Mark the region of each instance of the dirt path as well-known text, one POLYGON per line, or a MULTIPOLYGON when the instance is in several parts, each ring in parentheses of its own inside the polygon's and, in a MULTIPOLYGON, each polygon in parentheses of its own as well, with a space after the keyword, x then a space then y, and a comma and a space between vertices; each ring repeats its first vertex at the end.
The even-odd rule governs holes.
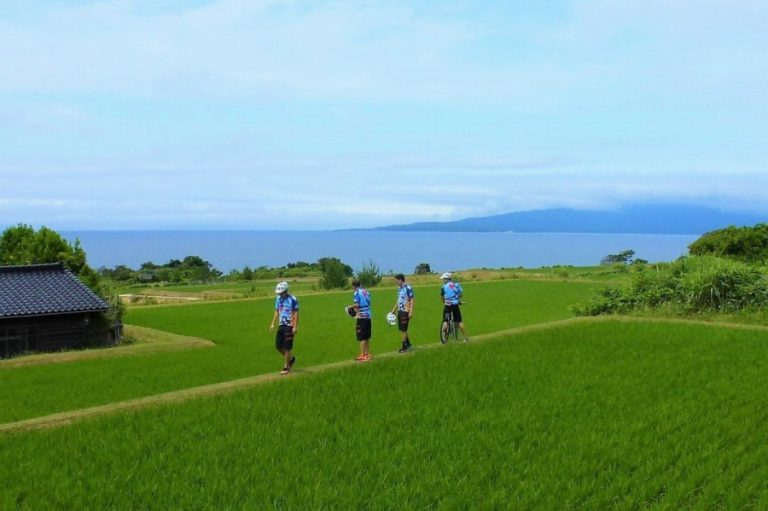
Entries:
MULTIPOLYGON (((135 411, 210 396, 220 395, 257 386, 264 383, 283 379, 291 379, 351 366, 357 363, 351 360, 346 360, 299 369, 288 376, 282 376, 274 373, 264 374, 223 382, 195 387, 98 406, 58 413, 4 424, 0 424, 0 434, 15 431, 25 431, 63 426, 79 421, 124 411, 135 411)), ((602 316, 594 317, 574 318, 508 329, 471 337, 469 344, 532 332, 549 330, 580 323, 591 323, 613 321, 632 322, 679 323, 694 324, 741 329, 759 330, 768 332, 768 327, 757 325, 727 324, 691 320, 602 316)), ((440 347, 440 343, 418 346, 409 356, 420 351, 440 347)), ((394 351, 375 356, 375 360, 403 356, 394 351)))

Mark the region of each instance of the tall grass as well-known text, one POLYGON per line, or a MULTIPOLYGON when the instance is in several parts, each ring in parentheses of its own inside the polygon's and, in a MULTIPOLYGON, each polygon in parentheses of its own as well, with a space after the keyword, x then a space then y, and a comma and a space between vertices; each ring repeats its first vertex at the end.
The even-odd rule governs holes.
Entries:
POLYGON ((11 509, 528 509, 765 509, 768 505, 767 443, 768 411, 763 385, 768 364, 768 345, 763 332, 678 324, 624 323, 613 321, 581 324, 484 343, 449 346, 303 378, 288 378, 244 392, 80 423, 66 428, 0 436, 0 466, 4 471, 0 507, 11 509))
POLYGON ((650 266, 643 271, 635 273, 630 284, 625 287, 607 287, 586 303, 575 308, 576 314, 587 315, 621 312, 643 309, 662 309, 668 312, 683 314, 702 313, 735 313, 746 310, 759 310, 768 307, 768 268, 712 256, 692 256, 679 259, 673 263, 650 266))

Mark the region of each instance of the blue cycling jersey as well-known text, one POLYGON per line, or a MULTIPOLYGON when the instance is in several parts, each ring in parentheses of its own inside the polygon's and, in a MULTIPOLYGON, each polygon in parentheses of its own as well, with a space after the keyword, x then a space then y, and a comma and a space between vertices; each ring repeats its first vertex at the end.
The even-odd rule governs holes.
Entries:
POLYGON ((361 287, 354 291, 353 296, 354 303, 358 306, 358 318, 366 319, 371 317, 370 307, 371 299, 370 295, 366 289, 361 287))
POLYGON ((292 325, 292 318, 293 312, 299 310, 298 300, 291 295, 288 295, 284 298, 278 295, 275 304, 275 310, 278 311, 279 323, 281 325, 292 325))
POLYGON ((460 299, 463 293, 461 286, 457 282, 450 281, 443 285, 441 289, 441 295, 446 305, 457 305, 460 303, 460 299))
POLYGON ((414 293, 412 288, 409 284, 405 284, 399 288, 398 293, 398 300, 397 304, 400 311, 406 311, 407 304, 409 300, 414 298, 414 293))

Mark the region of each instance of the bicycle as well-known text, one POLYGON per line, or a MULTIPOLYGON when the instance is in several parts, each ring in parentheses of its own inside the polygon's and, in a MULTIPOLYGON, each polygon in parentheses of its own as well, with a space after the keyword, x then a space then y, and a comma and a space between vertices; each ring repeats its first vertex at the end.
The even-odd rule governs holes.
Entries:
MULTIPOLYGON (((459 330, 458 322, 454 321, 450 311, 444 312, 440 327, 440 340, 442 344, 446 344, 452 338, 456 341, 458 340, 459 330)), ((460 305, 466 303, 461 300, 460 305)))

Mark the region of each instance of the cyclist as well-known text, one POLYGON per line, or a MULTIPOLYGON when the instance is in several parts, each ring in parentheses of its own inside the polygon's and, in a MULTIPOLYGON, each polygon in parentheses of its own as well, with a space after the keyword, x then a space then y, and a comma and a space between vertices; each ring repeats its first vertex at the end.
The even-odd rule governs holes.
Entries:
POLYGON ((274 330, 276 321, 280 321, 276 335, 275 342, 276 349, 284 356, 284 366, 279 374, 288 374, 295 363, 296 357, 292 355, 293 341, 298 329, 299 309, 298 300, 293 296, 288 293, 288 283, 284 281, 277 284, 275 291, 277 295, 275 303, 275 312, 270 327, 270 333, 274 330))
POLYGON ((391 312, 394 314, 397 310, 397 319, 399 331, 401 332, 402 345, 398 352, 404 353, 411 349, 412 345, 409 338, 408 331, 409 322, 413 313, 414 295, 413 288, 405 282, 405 276, 402 274, 396 274, 395 279, 399 287, 398 292, 398 298, 396 303, 391 312))
POLYGON ((443 315, 444 320, 442 326, 443 332, 447 332, 448 326, 447 321, 451 320, 458 324, 464 343, 468 340, 460 309, 461 298, 464 293, 459 283, 453 281, 453 275, 449 271, 440 275, 443 281, 443 285, 441 289, 441 296, 444 304, 443 315))
POLYGON ((368 361, 372 359, 369 346, 371 335, 371 309, 370 311, 371 297, 367 290, 363 288, 359 279, 354 279, 352 283, 354 290, 353 296, 354 304, 350 306, 356 311, 356 337, 360 346, 360 355, 354 359, 357 361, 368 361))

